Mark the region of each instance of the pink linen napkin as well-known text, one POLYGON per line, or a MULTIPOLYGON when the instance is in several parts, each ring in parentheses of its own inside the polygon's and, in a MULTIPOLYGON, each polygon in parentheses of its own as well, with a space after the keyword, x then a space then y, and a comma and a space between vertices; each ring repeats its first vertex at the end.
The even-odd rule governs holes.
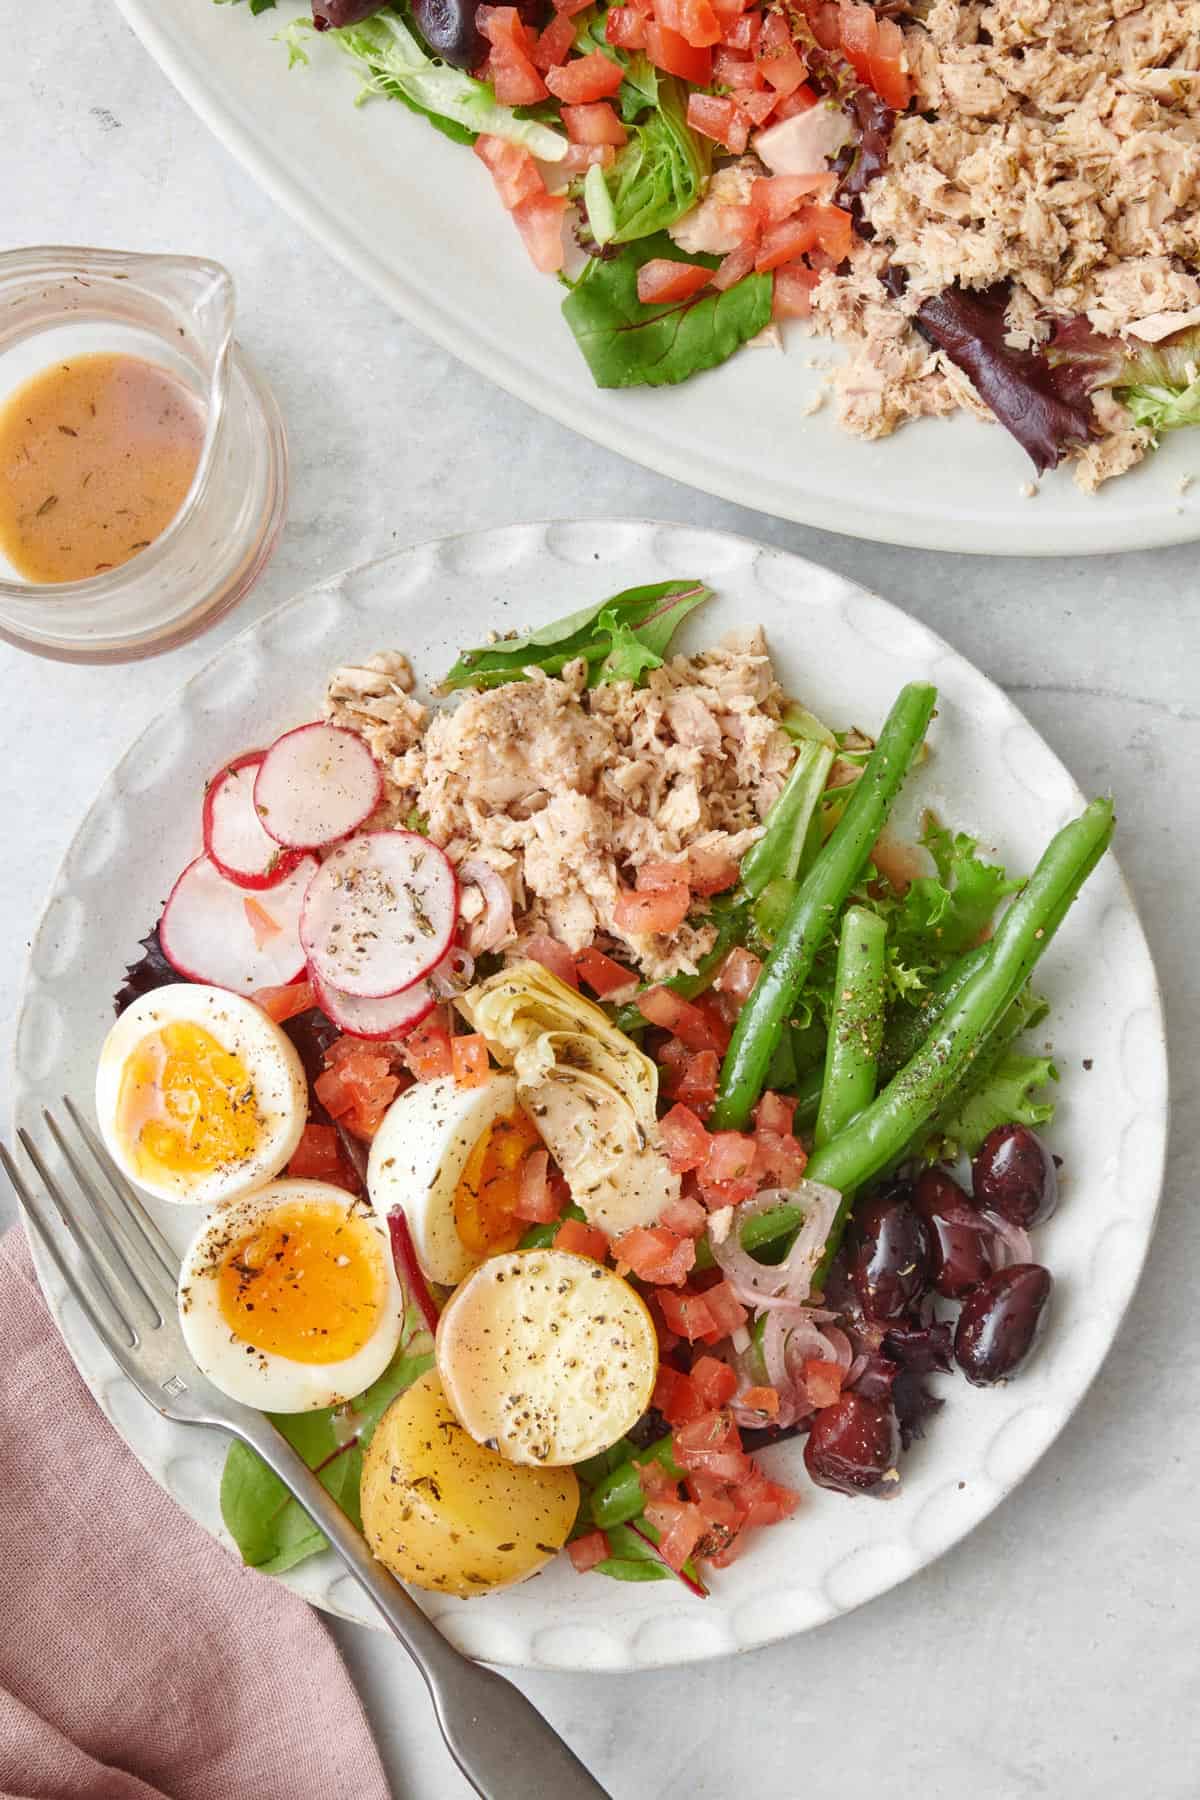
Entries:
POLYGON ((19 1225, 0 1240, 0 1742, 0 1800, 345 1800, 388 1800, 388 1789, 361 1705, 333 1644, 314 1612, 280 1585, 243 1568, 160 1490, 109 1426, 79 1377, 45 1307, 19 1225))

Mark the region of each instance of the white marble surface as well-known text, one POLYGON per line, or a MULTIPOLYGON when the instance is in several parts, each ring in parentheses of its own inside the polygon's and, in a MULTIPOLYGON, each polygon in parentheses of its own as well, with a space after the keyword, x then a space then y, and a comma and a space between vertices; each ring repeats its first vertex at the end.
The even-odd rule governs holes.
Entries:
MULTIPOLYGON (((1143 910, 1167 999, 1172 1036, 1175 1131, 1162 1222, 1132 1314, 1092 1394, 1030 1481, 962 1546, 900 1590, 809 1637, 732 1662, 638 1677, 522 1676, 522 1684, 620 1800, 709 1800, 740 1787, 763 1800, 792 1800, 820 1781, 846 1800, 889 1794, 940 1800, 1194 1795, 1200 1731, 1195 1705, 1197 1570, 1195 1399, 1197 1236, 1191 1214, 1198 1163, 1195 895, 1200 879, 1200 663, 1194 550, 1069 562, 985 562, 886 549, 773 521, 655 478, 544 420, 467 372, 388 312, 279 215, 185 108, 111 9, 76 0, 38 7, 8 2, 0 83, 5 163, 0 248, 51 241, 193 251, 225 260, 240 284, 242 339, 275 385, 289 426, 293 459, 291 518, 274 566, 245 607, 207 639, 165 660, 104 673, 39 662, 0 647, 0 787, 7 844, 0 913, 12 951, 0 975, 0 1036, 7 1064, 22 954, 57 861, 100 776, 171 689, 233 631, 308 580, 406 541, 511 518, 629 513, 727 526, 827 562, 911 609, 984 667, 1016 697, 1087 789, 1117 794, 1121 856, 1143 910)), ((418 1680, 392 1642, 354 1627, 334 1627, 371 1715, 397 1800, 456 1800, 468 1791, 446 1761, 418 1680)))

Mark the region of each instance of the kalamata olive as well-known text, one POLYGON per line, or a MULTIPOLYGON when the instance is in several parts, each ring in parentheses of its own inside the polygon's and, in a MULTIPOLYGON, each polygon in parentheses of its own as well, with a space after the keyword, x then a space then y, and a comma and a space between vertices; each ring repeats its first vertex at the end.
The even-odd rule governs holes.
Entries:
POLYGON ((903 1190, 893 1190, 876 1198, 855 1215, 855 1249, 851 1266, 852 1279, 865 1315, 876 1320, 900 1317, 927 1290, 930 1266, 930 1246, 928 1229, 903 1190))
POLYGON ((312 0, 313 24, 320 31, 357 24, 381 11, 388 0, 312 0))
POLYGON ((935 1165, 923 1171, 916 1184, 913 1205, 928 1228, 930 1240, 930 1275, 935 1292, 947 1298, 960 1299, 992 1272, 991 1235, 965 1192, 947 1171, 935 1165))
POLYGON ((476 0, 413 0, 412 15, 416 27, 431 53, 454 67, 469 70, 478 67, 487 51, 487 45, 475 24, 476 0))
POLYGON ((1032 1350, 1045 1316, 1045 1307, 1053 1285, 1049 1271, 1040 1265, 1025 1262, 996 1271, 964 1299, 955 1335, 955 1359, 971 1384, 983 1386, 1007 1379, 1019 1368, 1032 1350))
POLYGON ((997 1212, 1006 1220, 1026 1230, 1050 1217, 1058 1202, 1057 1172, 1053 1159, 1035 1132, 1023 1124, 1011 1123, 996 1127, 984 1140, 972 1164, 972 1183, 976 1202, 983 1208, 997 1212))
POLYGON ((886 1492, 895 1485, 900 1446, 899 1428, 893 1407, 886 1401, 869 1399, 852 1391, 843 1393, 835 1403, 816 1412, 805 1447, 805 1463, 812 1481, 823 1487, 852 1495, 886 1492))

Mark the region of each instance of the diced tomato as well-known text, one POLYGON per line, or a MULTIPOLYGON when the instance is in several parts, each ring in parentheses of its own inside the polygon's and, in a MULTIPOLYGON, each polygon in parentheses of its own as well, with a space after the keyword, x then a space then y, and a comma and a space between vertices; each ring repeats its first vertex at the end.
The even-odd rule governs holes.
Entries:
POLYGON ((644 305, 666 304, 686 300, 710 281, 711 271, 704 266, 666 258, 654 258, 645 263, 637 270, 637 294, 639 302, 644 305))
POLYGON ((637 1007, 649 1022, 672 1032, 687 1048, 697 1051, 710 1050, 723 1054, 729 1039, 728 1029, 713 1008, 689 1001, 660 984, 637 996, 637 1007))
POLYGON ((565 106, 560 110, 568 138, 573 142, 597 145, 606 144, 619 148, 627 142, 628 135, 625 127, 610 104, 602 101, 583 106, 565 106))
POLYGON ((268 987, 255 991, 251 997, 254 1002, 277 1023, 282 1023, 314 1007, 317 1003, 311 985, 306 979, 284 986, 268 987))
POLYGON ((647 55, 654 65, 698 87, 706 87, 711 83, 712 69, 712 55, 710 49, 693 47, 677 32, 655 21, 647 21, 645 29, 647 55))
POLYGON ((689 1377, 668 1364, 660 1362, 652 1396, 652 1403, 669 1425, 676 1426, 698 1419, 706 1409, 689 1377))
POLYGON ((731 1416, 724 1411, 710 1411, 697 1420, 679 1427, 674 1434, 674 1453, 677 1463, 685 1469, 698 1471, 727 1482, 743 1481, 753 1466, 742 1446, 738 1430, 731 1416))
POLYGON ((743 947, 737 945, 727 956, 714 983, 715 988, 740 1005, 744 1003, 753 989, 761 972, 762 965, 759 959, 743 947))
POLYGON ((772 313, 775 320, 810 317, 812 311, 811 294, 819 279, 817 272, 800 265, 791 265, 776 269, 774 282, 772 313))
POLYGON ((474 152, 487 166, 492 176, 503 205, 510 211, 522 202, 545 191, 545 184, 531 154, 521 146, 491 134, 481 133, 474 144, 474 152))
POLYGON ((649 892, 623 890, 617 899, 613 916, 618 930, 633 935, 673 932, 687 915, 691 902, 690 889, 681 883, 673 889, 649 892))
POLYGON ((740 872, 737 860, 724 853, 710 848, 694 847, 688 853, 688 883, 696 895, 706 896, 725 891, 734 885, 740 872))
POLYGON ((839 7, 839 23, 840 47, 862 81, 869 81, 869 58, 876 39, 876 20, 873 7, 853 0, 841 0, 839 7))
POLYGON ((445 1019, 439 1011, 435 1011, 410 1032, 402 1046, 401 1055, 413 1075, 420 1081, 426 1081, 453 1074, 453 1060, 449 1028, 445 1019))
POLYGON ((600 101, 616 93, 624 77, 624 67, 597 49, 584 56, 575 58, 563 66, 549 71, 546 78, 546 85, 560 100, 573 105, 600 101))
POLYGON ((644 49, 646 44, 646 19, 639 9, 633 6, 610 7, 605 16, 605 36, 608 43, 616 47, 627 49, 644 49))
POLYGON ((758 66, 767 83, 782 95, 791 94, 805 82, 807 71, 805 63, 797 49, 782 13, 773 11, 766 15, 757 52, 758 66))
POLYGON ((516 1204, 513 1209, 516 1217, 531 1223, 549 1223, 558 1218, 562 1210, 559 1200, 548 1180, 549 1155, 545 1150, 531 1150, 522 1163, 516 1204))
POLYGON ((777 92, 770 88, 764 88, 753 93, 746 93, 739 96, 739 103, 756 128, 762 128, 768 120, 778 116, 782 102, 777 92))
POLYGON ((684 1064, 674 1086, 674 1099, 700 1113, 707 1113, 715 1101, 720 1064, 716 1051, 702 1051, 691 1057, 684 1064))
POLYGON ((736 1532, 742 1524, 742 1514, 729 1492, 719 1489, 714 1492, 705 1494, 697 1503, 706 1528, 706 1537, 711 1537, 715 1534, 720 1541, 711 1543, 708 1550, 702 1544, 697 1553, 707 1557, 712 1551, 723 1547, 726 1537, 736 1532))
POLYGON ((808 1161, 807 1152, 794 1136, 788 1133, 760 1130, 756 1132, 757 1152, 756 1166, 761 1185, 764 1180, 775 1186, 790 1188, 798 1184, 803 1177, 808 1161))
POLYGON ((818 103, 819 95, 809 84, 804 83, 792 93, 780 98, 774 113, 773 122, 780 123, 788 118, 808 110, 818 103))
POLYGON ((796 1100, 767 1089, 763 1093, 753 1112, 756 1130, 788 1133, 792 1132, 796 1100))
POLYGON ((688 97, 687 120, 692 129, 740 155, 744 151, 748 140, 750 124, 748 119, 732 98, 692 92, 688 97))
MULTIPOLYGON (((733 1131, 722 1131, 708 1135, 708 1154, 704 1167, 705 1181, 724 1185, 745 1180, 754 1181, 757 1155, 757 1141, 754 1136, 733 1131)), ((753 1185, 749 1191, 756 1191, 753 1185)))
POLYGON ((802 1378, 807 1395, 813 1407, 819 1409, 834 1404, 840 1396, 843 1383, 843 1370, 839 1364, 819 1359, 807 1359, 802 1365, 802 1378))
POLYGON ((562 229, 568 203, 565 195, 534 195, 514 208, 512 215, 535 267, 542 273, 554 273, 562 267, 564 260, 562 229))
POLYGON ((335 1126, 310 1123, 305 1127, 287 1170, 289 1177, 300 1179, 332 1180, 339 1171, 341 1163, 341 1150, 335 1126))
POLYGON ((656 892, 673 890, 682 883, 690 886, 690 870, 688 860, 684 858, 679 860, 657 859, 648 859, 639 866, 636 876, 636 888, 640 891, 656 892))
POLYGON ((755 241, 748 241, 726 254, 712 278, 712 286, 719 291, 725 291, 735 285, 754 270, 757 246, 755 241))
POLYGON ((747 4, 747 0, 709 0, 722 30, 722 41, 725 41, 730 28, 738 20, 747 4))
POLYGON ((538 37, 531 53, 531 60, 536 68, 544 73, 566 62, 574 43, 577 28, 572 17, 559 11, 538 37))
POLYGON ((451 1041, 451 1057, 453 1078, 457 1086, 468 1089, 483 1086, 488 1082, 490 1074, 489 1056, 486 1041, 480 1033, 454 1035, 451 1041))
POLYGON ((722 45, 714 53, 713 81, 716 86, 728 88, 740 101, 745 94, 762 88, 762 79, 751 57, 722 45))
POLYGON ((573 960, 576 976, 602 998, 633 986, 637 979, 635 973, 591 946, 576 953, 573 960))
POLYGON ((515 7, 483 5, 476 8, 476 26, 492 47, 488 59, 488 72, 498 103, 511 106, 534 104, 547 97, 548 90, 532 61, 533 37, 522 22, 515 7))
POLYGON ((759 1468, 751 1462, 748 1473, 738 1484, 733 1497, 742 1517, 743 1529, 774 1524, 793 1514, 800 1502, 800 1497, 794 1490, 772 1480, 759 1468))
POLYGON ((326 1053, 326 1068, 313 1083, 316 1097, 328 1113, 356 1136, 368 1140, 373 1136, 401 1086, 400 1079, 392 1071, 389 1057, 381 1053, 376 1045, 360 1040, 341 1038, 326 1053))
POLYGON ((819 248, 833 259, 834 266, 849 256, 853 246, 853 221, 850 212, 836 206, 820 203, 814 203, 804 209, 800 216, 810 219, 816 230, 819 248))
POLYGON ((579 981, 575 956, 556 939, 546 934, 536 934, 525 941, 521 948, 524 956, 538 963, 570 987, 578 989, 579 981))
POLYGON ((718 44, 721 38, 721 27, 710 0, 655 0, 655 14, 659 25, 677 33, 691 46, 701 48, 718 44))
POLYGON ((704 1341, 717 1342, 722 1338, 730 1336, 745 1325, 748 1317, 747 1309, 737 1300, 728 1281, 723 1280, 706 1290, 703 1296, 712 1322, 711 1335, 704 1341))
POLYGON ((780 1404, 779 1394, 774 1387, 762 1386, 747 1388, 741 1397, 740 1404, 747 1409, 762 1413, 765 1419, 773 1419, 778 1415, 780 1404))
POLYGON ((803 204, 819 192, 828 195, 836 184, 836 177, 822 174, 808 175, 784 175, 754 180, 751 190, 751 203, 759 213, 765 226, 772 225, 795 214, 803 204))
POLYGON ((554 1248, 591 1258, 601 1264, 607 1261, 610 1246, 608 1235, 602 1230, 577 1219, 566 1219, 559 1227, 554 1239, 554 1248))
POLYGON ((666 1498, 646 1502, 646 1517, 660 1534, 658 1548, 660 1554, 670 1567, 678 1572, 688 1561, 705 1530, 705 1524, 698 1507, 689 1502, 666 1498))
POLYGON ((755 10, 739 12, 731 21, 727 27, 724 36, 724 43, 732 49, 754 55, 759 45, 762 27, 762 14, 755 10))
POLYGON ((762 234, 756 258, 756 268, 760 273, 772 270, 794 259, 815 246, 818 240, 817 226, 809 216, 813 208, 805 207, 796 216, 784 219, 768 227, 762 234))
POLYGON ((594 165, 607 169, 615 162, 616 150, 610 145, 591 146, 569 143, 565 154, 555 165, 556 172, 566 175, 585 173, 588 168, 594 165))
POLYGON ((610 1551, 608 1540, 604 1532, 597 1528, 571 1541, 567 1544, 567 1552, 577 1573, 584 1574, 609 1557, 610 1551))
POLYGON ((702 1338, 707 1339, 715 1330, 714 1317, 708 1305, 706 1296, 687 1292, 677 1294, 669 1288, 656 1289, 656 1297, 668 1329, 691 1342, 702 1338))
POLYGON ((256 947, 261 950, 266 943, 281 932, 282 927, 277 919, 251 894, 243 897, 243 909, 248 924, 254 937, 256 947))
POLYGON ((672 1169, 680 1173, 702 1167, 707 1160, 710 1140, 709 1135, 699 1117, 686 1105, 677 1103, 663 1116, 659 1127, 663 1143, 672 1169))
POLYGON ((577 15, 587 8, 592 0, 552 0, 555 12, 570 17, 577 15))
POLYGON ((697 1238, 703 1235, 707 1227, 708 1214, 701 1202, 690 1196, 682 1194, 664 1206, 660 1213, 658 1223, 682 1237, 697 1238))
POLYGON ((659 1461, 651 1456, 643 1461, 635 1457, 634 1462, 642 1492, 648 1498, 678 1500, 678 1480, 668 1473, 659 1461))
POLYGON ((876 19, 877 38, 868 61, 868 77, 870 84, 887 105, 901 111, 907 107, 913 91, 912 81, 904 67, 904 41, 902 32, 894 20, 876 19))
POLYGON ((613 1253, 619 1273, 631 1272, 640 1279, 649 1283, 676 1286, 684 1282, 695 1261, 695 1242, 659 1225, 651 1228, 639 1227, 625 1233, 613 1243, 613 1253))
POLYGON ((707 1410, 718 1410, 729 1402, 737 1391, 738 1382, 736 1373, 729 1365, 714 1357, 702 1355, 694 1363, 690 1372, 690 1378, 699 1396, 707 1410))

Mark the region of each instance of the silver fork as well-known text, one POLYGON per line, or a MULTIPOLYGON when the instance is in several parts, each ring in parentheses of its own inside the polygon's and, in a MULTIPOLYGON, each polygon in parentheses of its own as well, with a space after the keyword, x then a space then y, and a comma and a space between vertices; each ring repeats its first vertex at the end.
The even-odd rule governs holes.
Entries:
POLYGON ((23 1128, 17 1135, 78 1256, 77 1268, 65 1256, 44 1206, 1 1143, 0 1161, 37 1236, 65 1285, 130 1381, 161 1415, 179 1423, 220 1427, 251 1447, 285 1484, 380 1611, 424 1677, 445 1744, 468 1782, 486 1800, 606 1800, 605 1791, 524 1695, 509 1682, 455 1650, 397 1580, 373 1557, 364 1539, 296 1452, 262 1414, 226 1398, 195 1367, 184 1344, 176 1310, 177 1259, 136 1192, 116 1167, 70 1099, 63 1097, 70 1128, 43 1111, 45 1125, 78 1191, 73 1199, 23 1128))

